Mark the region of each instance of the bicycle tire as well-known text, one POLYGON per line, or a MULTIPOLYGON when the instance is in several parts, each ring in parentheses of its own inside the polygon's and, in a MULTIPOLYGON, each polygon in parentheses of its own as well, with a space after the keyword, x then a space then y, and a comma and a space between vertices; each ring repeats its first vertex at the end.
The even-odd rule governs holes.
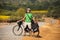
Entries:
POLYGON ((17 36, 18 36, 22 35, 23 31, 23 29, 24 28, 20 27, 19 31, 15 31, 17 30, 19 26, 17 25, 15 25, 12 30, 13 34, 17 36), (16 33, 19 32, 18 34, 16 33), (16 28, 16 29, 15 30, 15 28, 16 28), (21 31, 21 32, 20 33, 20 31, 21 31))

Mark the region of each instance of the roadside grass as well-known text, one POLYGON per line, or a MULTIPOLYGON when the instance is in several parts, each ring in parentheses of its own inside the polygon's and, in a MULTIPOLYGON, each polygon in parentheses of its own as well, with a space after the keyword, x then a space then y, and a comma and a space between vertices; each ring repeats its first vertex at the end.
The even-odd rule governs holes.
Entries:
MULTIPOLYGON (((4 21, 4 20, 9 20, 10 19, 10 20, 18 20, 19 18, 18 16, 22 15, 20 13, 16 13, 17 11, 16 12, 13 12, 14 11, 10 12, 10 16, 8 15, 7 17, 6 14, 9 14, 6 12, 6 14, 3 15, 0 15, 0 21, 2 21, 3 20, 4 21)), ((32 10, 32 13, 37 16, 41 16, 44 15, 48 13, 48 10, 32 10)), ((44 21, 42 19, 38 19, 44 21)), ((2 12, 1 14, 5 12, 2 12)), ((20 11, 21 13, 22 11, 20 11)), ((19 10, 18 10, 19 11, 19 10)), ((24 13, 24 12, 23 12, 24 13)))

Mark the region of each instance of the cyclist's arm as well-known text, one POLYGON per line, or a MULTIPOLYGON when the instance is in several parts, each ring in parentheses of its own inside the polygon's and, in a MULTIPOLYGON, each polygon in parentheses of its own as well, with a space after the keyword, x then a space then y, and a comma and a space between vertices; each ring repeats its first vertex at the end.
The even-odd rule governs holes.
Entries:
POLYGON ((17 22, 22 21, 26 20, 25 19, 25 17, 21 18, 23 19, 17 21, 17 22))
POLYGON ((25 17, 24 17, 20 20, 24 21, 25 19, 25 17))
POLYGON ((35 17, 31 18, 35 21, 35 17))
POLYGON ((34 17, 33 18, 34 22, 37 23, 38 23, 38 19, 34 17))

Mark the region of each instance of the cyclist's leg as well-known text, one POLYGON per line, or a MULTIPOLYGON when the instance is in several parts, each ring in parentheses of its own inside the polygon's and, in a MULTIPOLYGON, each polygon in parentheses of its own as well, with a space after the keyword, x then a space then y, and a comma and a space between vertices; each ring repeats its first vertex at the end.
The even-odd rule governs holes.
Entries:
POLYGON ((29 28, 30 30, 31 28, 31 23, 27 23, 27 24, 29 28))
POLYGON ((30 30, 29 33, 30 37, 32 34, 31 27, 31 23, 28 23, 28 26, 30 30))
POLYGON ((27 24, 28 23, 24 22, 24 37, 26 35, 26 31, 25 30, 27 24))
POLYGON ((42 37, 38 34, 40 34, 39 27, 39 25, 37 23, 38 28, 37 26, 37 30, 38 32, 37 37, 42 37))
POLYGON ((37 35, 38 37, 40 32, 39 31, 39 26, 37 29, 38 33, 37 35))

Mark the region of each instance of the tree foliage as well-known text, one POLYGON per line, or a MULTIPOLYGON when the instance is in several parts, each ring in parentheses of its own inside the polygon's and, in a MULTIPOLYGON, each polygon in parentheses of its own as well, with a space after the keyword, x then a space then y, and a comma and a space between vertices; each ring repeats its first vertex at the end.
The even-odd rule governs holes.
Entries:
POLYGON ((60 18, 60 0, 56 0, 58 1, 53 2, 50 6, 48 10, 49 10, 49 13, 46 15, 48 16, 56 18, 60 18))

